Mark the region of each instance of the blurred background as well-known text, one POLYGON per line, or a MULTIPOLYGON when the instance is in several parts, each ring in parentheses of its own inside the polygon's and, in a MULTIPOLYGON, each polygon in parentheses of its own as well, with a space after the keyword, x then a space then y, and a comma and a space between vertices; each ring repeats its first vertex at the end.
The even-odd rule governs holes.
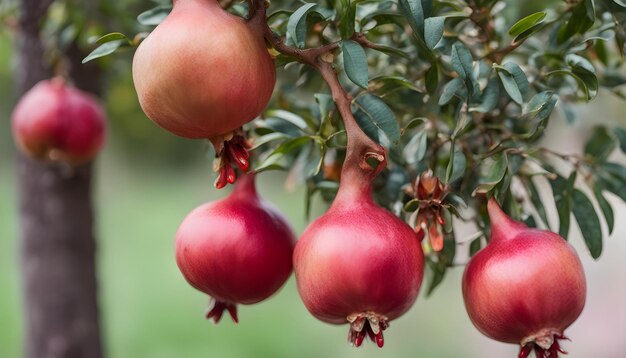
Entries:
MULTIPOLYGON (((473 327, 464 310, 460 288, 463 266, 450 270, 443 284, 427 299, 423 293, 408 314, 393 322, 385 333, 386 343, 382 351, 368 343, 358 350, 346 344, 347 326, 331 326, 318 321, 308 314, 298 296, 293 278, 271 299, 258 305, 240 307, 241 324, 235 325, 227 319, 217 326, 203 319, 208 298, 189 286, 178 271, 173 256, 173 236, 183 217, 201 203, 225 196, 226 192, 213 189, 212 159, 205 143, 177 138, 155 126, 140 110, 130 78, 131 52, 118 55, 107 63, 104 98, 110 120, 108 144, 96 163, 95 201, 100 308, 106 354, 112 358, 210 357, 515 357, 519 347, 497 343, 485 338, 473 327)), ((588 255, 577 227, 573 224, 570 241, 579 251, 588 278, 588 301, 582 316, 565 333, 573 340, 564 344, 572 357, 626 358, 626 219, 626 204, 609 195, 617 219, 613 235, 605 240, 605 251, 597 262, 588 255)), ((0 358, 22 356, 23 309, 21 302, 15 157, 15 150, 10 131, 10 114, 15 102, 13 75, 17 64, 13 55, 14 36, 10 29, 0 29, 0 358)), ((579 122, 568 125, 557 110, 543 144, 566 152, 580 152, 589 129, 600 122, 626 125, 626 102, 602 93, 591 104, 577 107, 579 122)), ((306 227, 303 187, 288 192, 283 186, 284 174, 271 172, 261 176, 258 184, 261 194, 284 212, 298 234, 306 227)), ((136 1, 125 1, 129 22, 143 7, 136 1)), ((314 207, 312 219, 324 211, 324 204, 318 202, 314 207)), ((552 203, 546 207, 554 219, 556 212, 552 203)), ((615 160, 625 162, 624 157, 615 152, 615 160)))

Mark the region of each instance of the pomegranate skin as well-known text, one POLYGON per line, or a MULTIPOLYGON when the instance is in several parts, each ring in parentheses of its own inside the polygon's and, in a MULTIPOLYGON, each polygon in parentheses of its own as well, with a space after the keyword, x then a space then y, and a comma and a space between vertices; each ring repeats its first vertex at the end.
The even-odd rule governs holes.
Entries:
POLYGON ((294 266, 299 294, 310 313, 319 320, 333 324, 352 324, 349 340, 358 347, 363 340, 366 330, 372 340, 382 347, 383 343, 382 331, 387 327, 387 322, 400 316, 410 308, 417 298, 423 277, 423 251, 415 232, 405 223, 391 213, 381 208, 372 201, 369 185, 345 183, 349 179, 345 175, 339 192, 330 209, 308 227, 299 240, 294 251, 294 266), (365 319, 365 330, 361 331, 365 319))
POLYGON ((217 0, 175 0, 172 12, 141 44, 135 53, 132 69, 134 83, 141 106, 147 116, 161 127, 179 136, 190 138, 213 138, 229 133, 258 116, 269 102, 276 81, 275 64, 267 49, 262 35, 252 32, 243 19, 230 14, 222 9, 217 0))
POLYGON ((582 265, 574 249, 560 236, 549 231, 528 228, 525 224, 511 220, 500 208, 494 198, 488 204, 492 235, 489 245, 474 256, 465 269, 462 288, 466 308, 471 321, 482 333, 491 338, 502 342, 519 344, 523 347, 519 357, 526 357, 532 348, 555 358, 559 349, 557 339, 565 338, 562 332, 577 319, 584 307, 586 296, 586 282, 582 265))
POLYGON ((60 161, 73 165, 81 164, 94 158, 102 146, 105 140, 106 129, 104 112, 96 99, 90 95, 66 84, 60 77, 39 82, 20 99, 12 114, 12 124, 13 136, 18 146, 23 152, 36 159, 60 161))
POLYGON ((253 304, 268 298, 282 286, 291 274, 292 268, 292 254, 295 240, 294 235, 286 220, 279 212, 257 196, 253 175, 245 175, 238 181, 234 191, 226 198, 203 205, 192 211, 183 221, 176 234, 175 245, 176 261, 186 280, 195 288, 209 295, 216 301, 216 305, 253 304))

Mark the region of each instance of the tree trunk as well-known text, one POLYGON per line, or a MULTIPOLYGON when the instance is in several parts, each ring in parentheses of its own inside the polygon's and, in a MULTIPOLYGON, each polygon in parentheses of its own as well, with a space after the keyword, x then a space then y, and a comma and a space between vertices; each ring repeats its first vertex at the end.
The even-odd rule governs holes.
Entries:
MULTIPOLYGON (((38 162, 18 154, 17 159, 20 191, 21 246, 23 285, 23 304, 25 316, 24 356, 30 358, 101 358, 102 354, 98 314, 95 260, 95 246, 91 197, 92 168, 89 164, 76 168, 38 162)), ((44 52, 40 36, 40 25, 52 0, 22 0, 18 49, 17 88, 20 96, 41 80, 50 78, 52 72, 44 59, 44 52)), ((70 72, 81 77, 74 82, 93 92, 95 80, 87 81, 86 76, 94 75, 84 70, 70 72)))

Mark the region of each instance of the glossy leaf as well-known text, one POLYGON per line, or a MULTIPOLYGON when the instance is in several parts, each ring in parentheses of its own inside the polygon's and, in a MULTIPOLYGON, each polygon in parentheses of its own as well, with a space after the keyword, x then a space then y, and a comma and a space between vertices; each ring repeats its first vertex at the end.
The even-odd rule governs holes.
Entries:
POLYGON ((574 189, 572 197, 573 204, 572 209, 586 244, 593 258, 598 259, 602 252, 602 232, 600 222, 592 203, 588 197, 581 191, 577 189, 574 189))
POLYGON ((111 54, 115 52, 119 48, 125 44, 127 44, 127 40, 116 40, 104 43, 95 49, 87 56, 82 60, 83 65, 88 62, 111 54))
POLYGON ((620 148, 623 153, 626 153, 626 129, 618 127, 615 127, 613 131, 620 144, 620 148))
POLYGON ((607 224, 608 232, 610 236, 613 232, 614 228, 614 214, 613 209, 611 205, 608 201, 603 195, 601 186, 597 182, 594 186, 594 194, 597 202, 600 207, 604 217, 607 224))
POLYGON ((366 94, 357 98, 353 105, 354 109, 353 112, 361 128, 374 140, 379 141, 378 132, 383 132, 390 142, 397 143, 400 138, 400 128, 395 116, 389 107, 379 98, 370 94, 366 94))
POLYGON ((483 174, 480 179, 478 187, 474 191, 472 195, 481 194, 485 194, 494 189, 504 178, 508 168, 508 159, 506 155, 502 153, 498 153, 489 159, 483 162, 483 174))
POLYGON ((367 89, 368 87, 368 67, 367 58, 364 49, 356 42, 349 40, 341 41, 341 47, 346 74, 351 81, 362 88, 367 89))
POLYGON ((172 5, 161 5, 154 8, 144 12, 140 14, 137 18, 137 20, 140 24, 148 26, 157 26, 168 16, 172 9, 172 5))
POLYGON ((445 17, 433 17, 425 19, 424 24, 424 39, 429 49, 434 49, 439 42, 442 38, 444 33, 445 17))
POLYGON ((544 20, 547 14, 545 11, 534 13, 523 18, 516 23, 510 28, 508 32, 511 36, 515 37, 527 31, 537 24, 544 20))
POLYGON ((574 184, 576 177, 576 173, 574 170, 568 179, 558 176, 554 179, 550 181, 559 218, 559 235, 566 239, 568 238, 570 223, 570 217, 572 210, 572 195, 574 188, 574 184))
POLYGON ((599 162, 604 162, 617 146, 616 141, 605 126, 595 126, 590 137, 585 146, 584 151, 585 154, 590 161, 599 162))

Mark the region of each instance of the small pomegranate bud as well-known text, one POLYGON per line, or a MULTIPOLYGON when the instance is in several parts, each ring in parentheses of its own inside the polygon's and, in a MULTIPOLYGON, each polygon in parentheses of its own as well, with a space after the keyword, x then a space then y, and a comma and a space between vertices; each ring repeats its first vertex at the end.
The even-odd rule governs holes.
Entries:
POLYGON ((245 174, 238 180, 234 190, 227 198, 200 206, 190 213, 181 224, 176 234, 175 250, 177 263, 186 280, 195 288, 211 296, 211 307, 206 315, 207 319, 213 319, 216 323, 220 321, 224 310, 228 310, 234 322, 238 322, 236 304, 253 304, 268 298, 280 288, 291 274, 292 266, 292 253, 295 239, 292 231, 284 217, 274 208, 257 196, 253 175, 245 174))
POLYGON ((465 269, 463 280, 463 295, 467 312, 474 325, 485 335, 501 342, 520 344, 519 358, 527 357, 533 349, 539 358, 557 358, 559 353, 565 353, 560 346, 559 340, 567 339, 562 332, 577 319, 584 307, 586 295, 586 283, 582 265, 574 249, 560 236, 549 231, 529 228, 521 222, 514 221, 503 212, 493 197, 488 203, 488 211, 491 224, 491 239, 489 245, 475 255, 465 269))
POLYGON ((416 181, 414 192, 416 193, 416 198, 420 200, 424 200, 437 201, 441 202, 443 200, 443 196, 447 193, 448 187, 447 185, 443 185, 438 177, 434 176, 433 171, 429 169, 420 175, 416 181))
POLYGON ((418 177, 413 188, 408 190, 408 194, 415 196, 419 203, 416 226, 415 229, 421 239, 428 234, 428 241, 432 249, 437 252, 441 251, 444 245, 444 241, 441 228, 446 224, 443 218, 443 211, 445 207, 443 201, 448 193, 449 187, 442 184, 439 178, 434 176, 432 170, 427 170, 418 177))
POLYGON ((59 161, 74 165, 85 163, 95 157, 104 142, 105 134, 105 116, 103 110, 94 97, 66 84, 60 77, 50 80, 42 81, 37 84, 20 99, 13 113, 12 120, 14 138, 21 150, 35 159, 59 161))

